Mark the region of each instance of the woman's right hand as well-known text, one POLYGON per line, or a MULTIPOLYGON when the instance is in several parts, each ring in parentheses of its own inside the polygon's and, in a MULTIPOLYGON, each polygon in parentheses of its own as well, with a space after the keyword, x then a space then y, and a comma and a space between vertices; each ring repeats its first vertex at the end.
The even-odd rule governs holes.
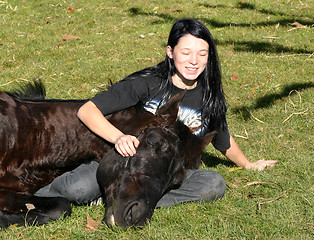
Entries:
POLYGON ((132 156, 136 153, 136 149, 139 144, 139 140, 135 136, 129 135, 124 134, 107 120, 102 113, 92 101, 88 101, 83 105, 79 108, 77 115, 80 120, 93 132, 107 141, 112 143, 115 145, 115 149, 124 157, 128 156, 132 156))
POLYGON ((139 140, 135 136, 129 135, 124 134, 107 120, 102 113, 92 101, 88 101, 83 105, 79 108, 77 115, 80 120, 93 132, 107 141, 114 144, 117 151, 123 156, 132 156, 136 153, 136 149, 139 144, 139 140))
POLYGON ((136 148, 137 148, 139 144, 139 141, 135 136, 122 134, 115 142, 115 148, 121 155, 125 157, 129 156, 133 156, 136 152, 136 148))

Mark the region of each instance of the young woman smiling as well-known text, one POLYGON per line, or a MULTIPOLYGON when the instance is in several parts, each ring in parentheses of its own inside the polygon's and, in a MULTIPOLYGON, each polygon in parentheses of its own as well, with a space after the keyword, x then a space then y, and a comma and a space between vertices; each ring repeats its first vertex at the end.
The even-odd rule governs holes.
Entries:
MULTIPOLYGON (((197 135, 202 135, 215 129, 219 131, 212 142, 215 148, 223 153, 226 157, 237 165, 247 169, 263 170, 264 168, 273 166, 276 162, 271 160, 261 160, 254 162, 249 161, 242 152, 229 132, 226 117, 227 106, 222 89, 220 66, 215 44, 212 36, 208 29, 199 21, 192 19, 183 19, 175 22, 169 35, 165 60, 157 65, 132 74, 90 100, 79 109, 77 114, 81 121, 92 131, 104 139, 114 144, 117 151, 123 156, 130 156, 134 155, 139 144, 138 138, 125 134, 115 127, 106 119, 105 115, 121 110, 139 103, 143 105, 146 110, 153 113, 172 96, 181 91, 186 90, 186 94, 180 106, 178 118, 186 124, 197 135)), ((83 164, 73 171, 64 174, 57 178, 49 185, 39 190, 36 195, 43 196, 62 196, 78 204, 87 203, 101 195, 96 180, 96 171, 99 164, 95 161, 90 164, 83 164)), ((199 170, 191 169, 180 187, 170 191, 158 202, 157 206, 167 206, 190 201, 212 201, 223 197, 226 185, 222 176, 215 172, 207 170, 199 170)))

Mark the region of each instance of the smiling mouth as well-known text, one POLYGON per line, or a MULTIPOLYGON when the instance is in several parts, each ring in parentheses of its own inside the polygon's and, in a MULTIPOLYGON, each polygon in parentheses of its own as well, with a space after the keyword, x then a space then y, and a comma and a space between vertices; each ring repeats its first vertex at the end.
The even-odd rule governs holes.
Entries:
POLYGON ((199 68, 191 67, 186 67, 186 69, 190 72, 196 72, 198 69, 199 68))

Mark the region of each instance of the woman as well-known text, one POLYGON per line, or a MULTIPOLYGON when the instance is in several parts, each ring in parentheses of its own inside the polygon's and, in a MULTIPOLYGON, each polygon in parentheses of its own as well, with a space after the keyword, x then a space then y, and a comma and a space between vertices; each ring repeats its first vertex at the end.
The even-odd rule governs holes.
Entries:
MULTIPOLYGON (((104 92, 96 96, 86 103, 79 109, 77 114, 80 120, 92 131, 104 139, 114 144, 117 151, 123 156, 130 156, 134 155, 139 144, 138 138, 125 134, 111 124, 104 116, 111 113, 134 105, 141 102, 146 110, 154 112, 173 95, 185 89, 187 90, 184 98, 180 105, 178 117, 198 135, 202 135, 214 129, 218 129, 218 133, 212 143, 215 148, 223 153, 226 157, 237 165, 247 169, 256 169, 261 170, 274 165, 276 161, 260 160, 256 162, 250 162, 244 155, 229 132, 226 120, 226 102, 223 94, 220 69, 217 52, 213 38, 208 29, 199 21, 192 19, 183 19, 177 21, 173 26, 170 33, 166 50, 166 59, 157 65, 135 73, 117 83, 104 92)), ((204 200, 211 201, 223 197, 225 190, 225 182, 219 174, 206 170, 189 170, 187 175, 180 188, 171 190, 158 202, 157 206, 169 206, 183 202, 204 200)), ((97 186, 95 174, 98 164, 94 162, 88 165, 84 164, 76 169, 57 178, 48 186, 38 191, 37 195, 44 196, 63 196, 78 204, 85 203, 100 196, 100 192, 97 186)))

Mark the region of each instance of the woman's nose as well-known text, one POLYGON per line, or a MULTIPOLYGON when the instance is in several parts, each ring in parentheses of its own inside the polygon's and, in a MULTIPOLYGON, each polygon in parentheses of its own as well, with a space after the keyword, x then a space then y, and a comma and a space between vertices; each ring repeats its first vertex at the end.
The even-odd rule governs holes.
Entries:
POLYGON ((198 61, 197 56, 196 54, 191 54, 189 60, 190 63, 194 65, 196 65, 198 61))

